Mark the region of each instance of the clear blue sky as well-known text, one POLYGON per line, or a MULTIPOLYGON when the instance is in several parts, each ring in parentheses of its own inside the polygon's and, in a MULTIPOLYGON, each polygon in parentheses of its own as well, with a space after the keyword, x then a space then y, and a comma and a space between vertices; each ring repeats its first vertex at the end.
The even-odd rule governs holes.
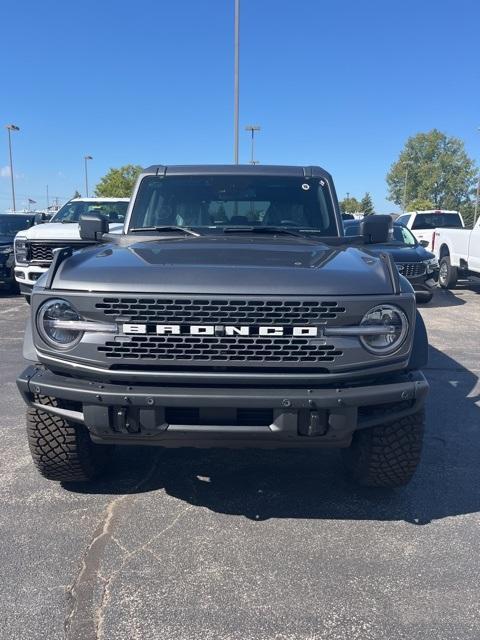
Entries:
MULTIPOLYGON (((80 2, 20 0, 2 8, 0 107, 0 211, 9 206, 10 190, 6 167, 8 160, 5 124, 13 122, 22 128, 14 137, 14 158, 20 206, 28 195, 45 204, 45 184, 49 185, 51 196, 70 197, 76 188, 83 193, 83 155, 93 155, 90 168, 92 186, 111 167, 133 162, 144 166, 154 163, 227 163, 232 161, 233 85, 233 0, 145 0, 139 3, 123 0, 84 0, 80 2)), ((359 197, 369 190, 380 213, 396 209, 386 201, 385 174, 408 136, 435 127, 463 139, 471 156, 480 161, 480 77, 480 1, 470 0, 241 0, 241 161, 248 161, 249 141, 243 125, 253 122, 261 125, 256 156, 263 163, 320 164, 333 173, 340 198, 348 192, 359 197)))

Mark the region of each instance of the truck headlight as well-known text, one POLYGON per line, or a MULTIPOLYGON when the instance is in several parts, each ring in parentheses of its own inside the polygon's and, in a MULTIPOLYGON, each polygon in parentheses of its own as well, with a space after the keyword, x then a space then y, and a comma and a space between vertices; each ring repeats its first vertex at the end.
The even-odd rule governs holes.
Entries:
POLYGON ((60 299, 51 299, 44 303, 40 308, 37 314, 37 327, 41 336, 46 343, 58 349, 67 349, 76 345, 82 339, 83 331, 69 324, 81 321, 81 317, 73 307, 67 301, 60 299))
POLYGON ((20 238, 15 240, 15 259, 17 263, 28 263, 28 255, 27 244, 25 239, 20 238))
POLYGON ((426 269, 427 273, 432 273, 435 269, 439 268, 439 264, 437 259, 435 256, 434 258, 428 259, 422 262, 426 265, 426 269))
POLYGON ((384 304, 376 306, 369 310, 362 319, 361 326, 384 327, 385 331, 381 333, 367 334, 361 336, 360 341, 367 350, 376 355, 390 355, 399 349, 403 343, 408 333, 408 321, 404 312, 396 306, 384 304))

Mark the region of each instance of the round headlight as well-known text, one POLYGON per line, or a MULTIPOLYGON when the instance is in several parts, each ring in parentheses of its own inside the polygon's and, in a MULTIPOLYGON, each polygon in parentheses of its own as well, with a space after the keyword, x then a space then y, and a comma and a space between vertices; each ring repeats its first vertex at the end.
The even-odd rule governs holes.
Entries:
POLYGON ((79 342, 84 332, 77 329, 68 328, 68 322, 76 321, 80 321, 81 318, 75 309, 67 301, 60 299, 51 299, 43 304, 40 308, 37 315, 37 324, 38 330, 42 338, 50 345, 56 348, 65 349, 71 348, 79 342))
POLYGON ((403 343, 407 335, 408 329, 408 321, 404 312, 400 309, 394 306, 385 304, 376 306, 367 312, 361 322, 362 326, 383 328, 383 332, 381 331, 361 336, 360 340, 365 348, 372 353, 378 355, 388 355, 398 350, 403 343))

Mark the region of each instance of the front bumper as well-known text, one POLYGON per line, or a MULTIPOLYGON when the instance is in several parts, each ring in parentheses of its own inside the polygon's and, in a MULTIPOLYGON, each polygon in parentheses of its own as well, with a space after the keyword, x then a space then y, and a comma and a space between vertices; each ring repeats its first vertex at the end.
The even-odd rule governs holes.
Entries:
POLYGON ((422 373, 397 374, 380 383, 346 387, 290 388, 188 387, 107 384, 55 374, 39 366, 29 366, 17 379, 17 384, 27 404, 87 426, 95 443, 140 444, 171 446, 193 446, 326 447, 348 447, 355 430, 370 427, 417 412, 423 406, 429 386, 422 373), (42 404, 43 396, 56 398, 56 406, 42 404), (246 422, 238 418, 247 411, 249 416, 246 422), (192 415, 198 416, 198 423, 192 422, 192 415))
POLYGON ((415 292, 424 293, 432 293, 438 287, 439 269, 438 268, 431 271, 420 276, 407 278, 409 281, 413 288, 415 292))
POLYGON ((30 293, 39 278, 48 270, 49 266, 27 265, 23 266, 17 264, 14 269, 15 279, 20 286, 22 293, 30 293))

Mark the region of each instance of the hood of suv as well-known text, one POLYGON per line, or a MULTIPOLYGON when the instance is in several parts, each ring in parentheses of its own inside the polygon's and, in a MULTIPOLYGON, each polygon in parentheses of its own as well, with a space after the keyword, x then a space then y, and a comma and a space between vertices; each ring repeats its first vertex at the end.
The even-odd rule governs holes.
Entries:
POLYGON ((393 287, 389 269, 379 257, 353 246, 330 247, 316 240, 292 238, 224 237, 206 237, 143 241, 123 246, 119 244, 98 245, 76 252, 59 266, 53 284, 54 289, 81 291, 153 293, 240 294, 358 295, 392 294, 393 287))
MULTIPOLYGON (((47 223, 34 226, 17 234, 18 238, 25 238, 31 241, 44 241, 81 240, 78 223, 47 223)), ((109 225, 109 229, 110 233, 119 233, 123 228, 123 223, 114 223, 109 225)))

